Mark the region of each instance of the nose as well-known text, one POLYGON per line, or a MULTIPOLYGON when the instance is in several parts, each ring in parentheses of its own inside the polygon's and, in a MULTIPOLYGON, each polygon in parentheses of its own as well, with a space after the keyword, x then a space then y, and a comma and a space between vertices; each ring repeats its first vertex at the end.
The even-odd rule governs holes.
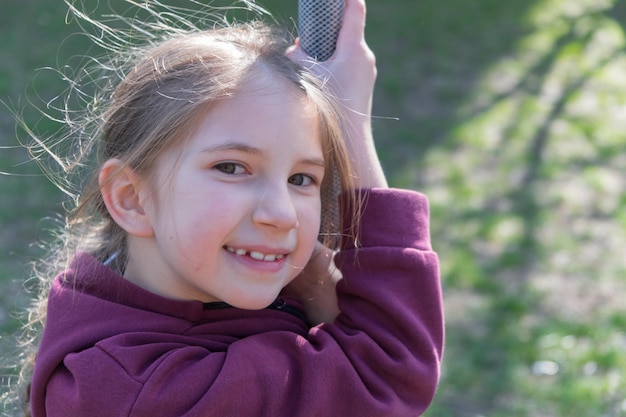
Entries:
POLYGON ((293 198, 288 188, 288 184, 286 182, 284 185, 268 186, 261 191, 257 206, 253 212, 253 222, 257 224, 273 227, 277 229, 288 230, 294 229, 298 227, 298 217, 296 207, 294 203, 293 198))

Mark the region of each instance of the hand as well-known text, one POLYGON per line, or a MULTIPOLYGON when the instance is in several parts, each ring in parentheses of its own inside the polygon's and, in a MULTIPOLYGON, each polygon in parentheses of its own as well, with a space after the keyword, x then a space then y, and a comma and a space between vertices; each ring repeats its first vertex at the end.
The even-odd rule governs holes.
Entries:
POLYGON ((328 82, 330 89, 344 107, 346 118, 346 144, 350 153, 356 176, 356 188, 387 187, 387 182, 376 152, 371 126, 371 114, 374 86, 377 74, 375 57, 365 41, 365 22, 366 10, 364 0, 346 0, 342 25, 334 54, 327 61, 318 62, 307 56, 299 45, 299 40, 287 50, 287 55, 293 60, 308 68, 314 73, 328 82))
POLYGON ((341 273, 336 267, 333 261, 334 252, 318 242, 311 258, 304 270, 289 284, 283 290, 284 295, 296 297, 302 302, 307 317, 312 325, 316 325, 323 322, 332 322, 338 315, 340 311, 337 305, 337 298, 335 288, 336 284, 342 277, 341 273))

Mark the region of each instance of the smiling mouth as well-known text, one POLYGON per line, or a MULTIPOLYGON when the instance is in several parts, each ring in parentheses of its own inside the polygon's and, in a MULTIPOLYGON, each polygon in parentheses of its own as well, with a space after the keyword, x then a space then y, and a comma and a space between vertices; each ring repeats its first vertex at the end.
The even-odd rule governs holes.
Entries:
POLYGON ((256 251, 248 251, 244 249, 240 249, 234 248, 230 246, 223 246, 227 251, 232 253, 238 256, 247 256, 253 259, 260 261, 269 262, 273 262, 278 261, 283 259, 285 255, 283 254, 266 254, 256 251))

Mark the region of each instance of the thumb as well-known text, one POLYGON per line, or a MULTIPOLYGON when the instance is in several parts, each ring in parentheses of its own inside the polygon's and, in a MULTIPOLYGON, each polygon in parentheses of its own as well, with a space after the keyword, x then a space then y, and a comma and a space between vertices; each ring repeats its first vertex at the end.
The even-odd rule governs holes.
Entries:
POLYGON ((338 49, 343 45, 353 42, 360 43, 364 38, 364 32, 366 21, 366 6, 364 0, 346 0, 342 25, 337 41, 338 49))

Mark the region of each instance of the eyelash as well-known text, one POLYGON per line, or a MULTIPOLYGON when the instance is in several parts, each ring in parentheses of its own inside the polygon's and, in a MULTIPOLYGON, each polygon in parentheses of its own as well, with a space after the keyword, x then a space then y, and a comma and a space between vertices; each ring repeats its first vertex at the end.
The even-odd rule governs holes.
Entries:
MULTIPOLYGON (((215 165, 214 168, 218 171, 227 175, 238 175, 249 174, 249 173, 245 166, 239 163, 233 162, 222 162, 215 165), (238 169, 244 172, 237 172, 238 169), (231 170, 226 168, 234 168, 231 170)), ((301 187, 311 186, 318 185, 319 182, 314 176, 302 173, 292 175, 288 180, 288 183, 301 187), (295 183, 294 179, 301 176, 304 180, 308 179, 309 183, 307 184, 299 184, 295 183)))

